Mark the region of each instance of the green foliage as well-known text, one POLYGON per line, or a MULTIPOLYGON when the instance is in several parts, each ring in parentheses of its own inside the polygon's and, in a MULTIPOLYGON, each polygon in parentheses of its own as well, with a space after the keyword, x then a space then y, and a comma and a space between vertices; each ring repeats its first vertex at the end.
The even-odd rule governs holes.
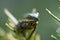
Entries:
MULTIPOLYGON (((52 38, 56 40, 59 40, 60 39, 60 27, 58 27, 56 31, 57 32, 57 35, 58 37, 55 36, 54 35, 51 35, 52 38), (59 37, 59 38, 58 38, 59 37)), ((46 10, 52 17, 55 18, 55 20, 57 20, 58 22, 60 22, 60 19, 54 15, 51 11, 48 10, 47 7, 46 10)))

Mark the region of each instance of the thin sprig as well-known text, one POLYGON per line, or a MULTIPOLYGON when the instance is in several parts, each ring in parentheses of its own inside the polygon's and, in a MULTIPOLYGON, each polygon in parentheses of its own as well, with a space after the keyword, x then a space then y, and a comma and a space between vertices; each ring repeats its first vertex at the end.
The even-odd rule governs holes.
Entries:
POLYGON ((46 7, 46 11, 54 18, 59 22, 60 22, 60 19, 56 16, 47 8, 46 7))

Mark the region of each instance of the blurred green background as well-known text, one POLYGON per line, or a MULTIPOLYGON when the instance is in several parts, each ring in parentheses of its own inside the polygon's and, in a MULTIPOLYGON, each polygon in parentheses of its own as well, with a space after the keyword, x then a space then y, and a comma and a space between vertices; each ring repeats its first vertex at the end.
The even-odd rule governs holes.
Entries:
POLYGON ((5 30, 7 32, 8 32, 8 28, 4 26, 6 25, 5 24, 6 22, 8 17, 5 15, 3 9, 6 8, 18 19, 22 19, 24 16, 26 14, 33 11, 31 10, 34 8, 38 9, 37 10, 40 14, 39 19, 39 23, 36 30, 36 35, 38 32, 38 35, 39 33, 41 38, 39 39, 44 40, 53 40, 53 38, 51 38, 51 35, 55 35, 56 36, 57 35, 56 30, 60 25, 60 23, 58 22, 47 13, 49 12, 46 12, 45 8, 47 8, 55 14, 53 15, 55 15, 60 18, 60 8, 59 10, 60 5, 60 1, 58 0, 0 0, 0 27, 2 27, 4 31, 5 30))

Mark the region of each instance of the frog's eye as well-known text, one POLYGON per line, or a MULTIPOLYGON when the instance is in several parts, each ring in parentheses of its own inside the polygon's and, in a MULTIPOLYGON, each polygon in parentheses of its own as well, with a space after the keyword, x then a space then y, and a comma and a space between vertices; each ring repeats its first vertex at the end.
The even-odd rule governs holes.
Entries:
POLYGON ((28 14, 28 16, 32 16, 33 17, 38 18, 39 14, 37 11, 36 13, 32 13, 28 14))

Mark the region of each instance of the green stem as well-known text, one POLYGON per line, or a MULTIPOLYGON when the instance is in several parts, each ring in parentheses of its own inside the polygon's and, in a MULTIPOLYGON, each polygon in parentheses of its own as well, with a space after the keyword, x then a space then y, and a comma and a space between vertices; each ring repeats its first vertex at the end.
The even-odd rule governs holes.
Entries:
POLYGON ((58 21, 60 22, 60 19, 57 17, 50 11, 46 8, 46 11, 54 18, 58 21))

